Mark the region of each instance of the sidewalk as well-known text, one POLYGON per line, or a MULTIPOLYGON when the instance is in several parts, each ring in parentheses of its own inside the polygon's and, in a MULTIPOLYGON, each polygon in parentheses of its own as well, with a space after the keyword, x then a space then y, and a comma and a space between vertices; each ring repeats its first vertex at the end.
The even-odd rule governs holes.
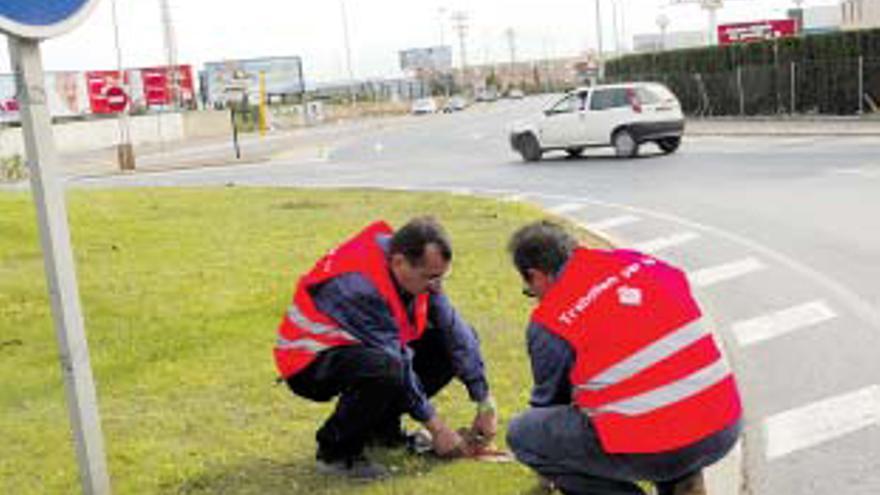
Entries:
POLYGON ((781 116, 779 117, 731 117, 687 118, 685 134, 695 136, 849 136, 880 136, 880 118, 875 116, 857 117, 815 116, 781 116))

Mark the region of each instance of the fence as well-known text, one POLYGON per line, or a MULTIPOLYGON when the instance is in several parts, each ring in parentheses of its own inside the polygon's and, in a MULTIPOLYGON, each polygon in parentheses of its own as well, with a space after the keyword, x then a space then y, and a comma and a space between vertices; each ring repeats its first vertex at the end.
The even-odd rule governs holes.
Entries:
POLYGON ((679 97, 686 114, 698 116, 808 114, 849 115, 877 112, 880 104, 880 58, 853 57, 848 58, 756 65, 745 65, 726 71, 642 73, 620 72, 608 78, 609 82, 642 80, 663 82, 679 97))

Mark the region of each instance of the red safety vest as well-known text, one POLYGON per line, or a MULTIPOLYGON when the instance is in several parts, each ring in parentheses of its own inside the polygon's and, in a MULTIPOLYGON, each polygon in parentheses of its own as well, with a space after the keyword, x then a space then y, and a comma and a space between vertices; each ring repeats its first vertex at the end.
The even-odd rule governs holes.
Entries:
POLYGON ((574 402, 591 418, 604 449, 611 453, 658 453, 690 445, 734 423, 741 416, 742 408, 736 383, 712 335, 700 321, 701 313, 691 294, 687 279, 681 271, 654 258, 632 251, 605 251, 579 248, 575 250, 560 278, 533 312, 532 320, 569 342, 575 352, 575 362, 569 375, 574 402))
POLYGON ((377 241, 377 237, 393 235, 393 230, 384 222, 376 222, 320 259, 311 271, 299 280, 292 303, 278 328, 278 338, 274 351, 277 369, 282 378, 288 378, 308 366, 321 351, 339 346, 360 344, 359 340, 344 330, 339 324, 316 308, 309 289, 332 278, 349 273, 359 273, 366 277, 384 298, 397 324, 401 346, 421 337, 427 324, 429 293, 418 295, 415 304, 415 323, 411 322, 391 277, 386 254, 377 241))

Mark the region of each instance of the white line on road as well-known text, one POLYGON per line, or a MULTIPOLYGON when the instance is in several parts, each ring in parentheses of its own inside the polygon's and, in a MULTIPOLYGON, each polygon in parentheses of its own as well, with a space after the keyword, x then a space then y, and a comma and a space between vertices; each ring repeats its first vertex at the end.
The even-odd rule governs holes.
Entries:
POLYGON ((812 326, 834 318, 836 314, 824 301, 814 301, 796 306, 774 313, 735 323, 731 326, 732 332, 740 345, 745 346, 765 341, 794 331, 812 326))
POLYGON ((880 386, 874 385, 850 393, 834 397, 775 415, 766 419, 764 425, 766 444, 766 455, 769 460, 777 459, 793 452, 827 442, 876 424, 880 422, 880 386))
POLYGON ((575 212, 587 206, 581 203, 565 203, 560 205, 549 208, 548 211, 555 214, 561 214, 559 215, 575 212))
POLYGON ((864 168, 839 168, 833 170, 833 173, 844 175, 854 175, 866 178, 880 178, 880 171, 866 169, 864 168))
POLYGON ((656 253, 664 249, 680 245, 697 239, 701 236, 694 232, 685 232, 678 234, 657 238, 647 241, 635 244, 633 248, 638 251, 646 253, 656 253))
POLYGON ((605 230, 638 222, 641 218, 631 215, 623 215, 605 219, 597 222, 587 222, 587 227, 597 230, 605 230))
POLYGON ((745 258, 745 259, 713 267, 702 269, 695 272, 689 273, 689 278, 692 284, 697 287, 707 287, 715 284, 724 281, 764 269, 766 266, 758 260, 754 258, 745 258))

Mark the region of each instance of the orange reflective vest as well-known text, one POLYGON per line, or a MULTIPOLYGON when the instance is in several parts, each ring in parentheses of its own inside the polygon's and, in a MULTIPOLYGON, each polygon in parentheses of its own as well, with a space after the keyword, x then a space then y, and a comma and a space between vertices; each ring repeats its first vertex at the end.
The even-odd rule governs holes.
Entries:
POLYGON ((685 275, 679 270, 651 257, 632 251, 606 251, 577 248, 558 280, 533 312, 532 319, 569 343, 575 352, 575 362, 569 374, 574 402, 591 418, 604 449, 611 453, 658 453, 684 447, 722 430, 739 419, 742 409, 736 383, 712 335, 701 322, 701 313, 691 294, 685 275))
POLYGON ((310 293, 310 288, 343 274, 360 273, 374 286, 384 299, 398 327, 399 336, 402 346, 421 337, 427 322, 429 294, 422 294, 415 299, 415 322, 411 322, 391 277, 386 254, 378 242, 379 237, 393 235, 393 230, 384 222, 376 222, 320 259, 309 273, 299 280, 292 302, 278 328, 278 338, 274 351, 276 366, 281 377, 288 378, 308 366, 320 352, 337 346, 358 345, 360 341, 344 329, 334 320, 317 309, 310 293))

